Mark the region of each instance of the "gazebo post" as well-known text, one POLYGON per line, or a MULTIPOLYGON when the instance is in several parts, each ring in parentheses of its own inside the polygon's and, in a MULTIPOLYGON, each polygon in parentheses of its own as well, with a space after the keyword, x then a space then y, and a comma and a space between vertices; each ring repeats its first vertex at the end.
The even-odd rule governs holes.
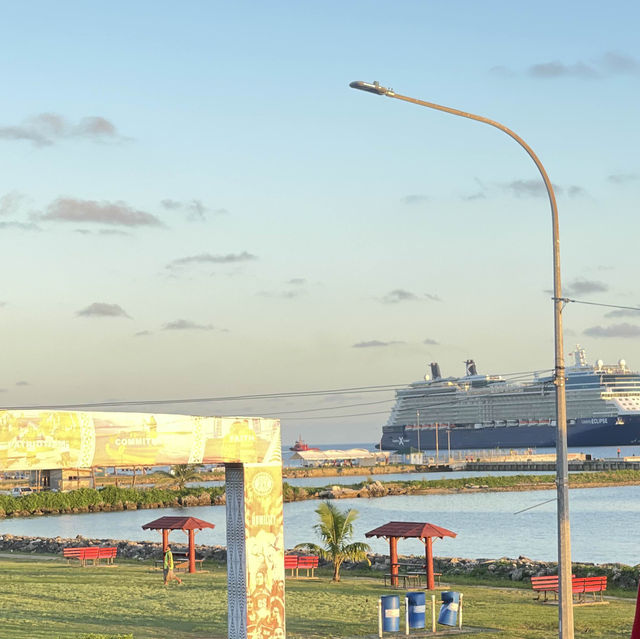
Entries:
POLYGON ((425 537, 425 552, 426 568, 427 590, 435 590, 435 584, 433 570, 433 562, 432 541, 432 537, 425 537))
POLYGON ((397 546, 398 538, 393 536, 389 537, 390 549, 390 581, 392 586, 397 587, 398 585, 398 563, 397 546))
POLYGON ((165 552, 166 552, 168 544, 168 533, 169 533, 168 529, 163 529, 162 532, 162 546, 163 556, 165 552))
POLYGON ((188 551, 189 561, 189 573, 196 573, 195 562, 195 546, 194 537, 195 533, 194 529, 189 529, 188 533, 189 537, 188 551))

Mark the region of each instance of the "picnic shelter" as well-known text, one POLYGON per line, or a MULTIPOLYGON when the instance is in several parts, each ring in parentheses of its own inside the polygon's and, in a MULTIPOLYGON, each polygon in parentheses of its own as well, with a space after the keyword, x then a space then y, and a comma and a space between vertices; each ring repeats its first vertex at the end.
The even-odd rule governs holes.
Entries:
POLYGON ((432 548, 433 538, 456 537, 456 533, 449 530, 427 522, 404 522, 392 521, 364 534, 366 538, 377 537, 388 538, 390 546, 390 568, 391 586, 398 587, 399 566, 397 548, 398 539, 417 538, 423 541, 425 548, 425 565, 427 589, 431 590, 435 588, 433 565, 433 553, 432 548))
POLYGON ((162 530, 162 549, 163 555, 166 550, 168 545, 168 535, 170 530, 182 530, 188 534, 188 573, 196 573, 195 560, 195 531, 207 528, 215 528, 214 524, 197 518, 188 516, 187 517, 165 516, 157 519, 142 526, 144 530, 162 530))

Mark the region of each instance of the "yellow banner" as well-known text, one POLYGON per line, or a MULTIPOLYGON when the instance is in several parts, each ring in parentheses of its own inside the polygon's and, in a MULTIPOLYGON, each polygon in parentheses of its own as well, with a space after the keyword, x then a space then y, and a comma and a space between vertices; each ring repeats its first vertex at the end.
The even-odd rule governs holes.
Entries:
POLYGON ((279 420, 251 417, 205 417, 165 414, 86 412, 42 410, 0 411, 0 470, 28 470, 66 468, 87 468, 93 466, 145 466, 196 463, 281 463, 279 420))

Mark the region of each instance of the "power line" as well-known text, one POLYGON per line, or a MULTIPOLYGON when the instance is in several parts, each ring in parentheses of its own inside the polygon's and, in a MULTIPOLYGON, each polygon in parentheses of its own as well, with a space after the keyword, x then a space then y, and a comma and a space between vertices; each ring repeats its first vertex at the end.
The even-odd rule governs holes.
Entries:
POLYGON ((618 305, 610 304, 600 303, 589 301, 578 300, 569 298, 557 298, 561 301, 567 303, 574 303, 586 305, 598 306, 603 307, 620 309, 627 310, 639 311, 640 313, 640 308, 636 307, 618 305))

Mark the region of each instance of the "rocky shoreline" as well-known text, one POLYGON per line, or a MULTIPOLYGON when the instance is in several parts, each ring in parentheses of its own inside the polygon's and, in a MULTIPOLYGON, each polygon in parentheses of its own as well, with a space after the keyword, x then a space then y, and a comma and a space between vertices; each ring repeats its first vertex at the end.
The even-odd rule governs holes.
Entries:
MULTIPOLYGON (((20 536, 5 534, 0 536, 0 552, 19 555, 29 554, 62 555, 63 549, 69 547, 96 546, 114 546, 118 548, 118 557, 131 560, 144 561, 162 558, 161 544, 157 542, 86 538, 79 535, 73 538, 53 538, 20 536)), ((457 575, 480 578, 489 577, 517 582, 526 582, 533 576, 556 574, 557 566, 555 562, 536 561, 520 555, 517 559, 506 558, 494 559, 475 559, 434 557, 434 571, 442 573, 443 577, 457 575)), ((572 570, 576 576, 584 576, 607 575, 609 588, 618 588, 626 590, 636 590, 640 582, 640 564, 633 566, 618 563, 610 564, 573 563, 572 570)), ((220 546, 196 545, 196 555, 204 559, 226 563, 226 547, 220 546)), ((373 554, 369 556, 372 570, 382 572, 389 572, 389 558, 385 555, 373 554)), ((344 563, 343 569, 347 571, 357 568, 364 568, 365 564, 344 563)), ((178 552, 187 552, 187 545, 172 542, 172 548, 178 552)), ((422 562, 423 557, 413 557, 417 561, 422 562)))

